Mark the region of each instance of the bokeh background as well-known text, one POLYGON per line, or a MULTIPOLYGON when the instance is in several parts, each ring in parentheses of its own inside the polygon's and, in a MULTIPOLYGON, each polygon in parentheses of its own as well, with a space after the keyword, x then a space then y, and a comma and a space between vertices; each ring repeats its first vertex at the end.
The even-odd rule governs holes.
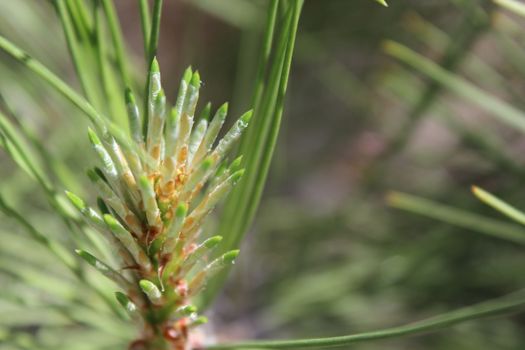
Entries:
MULTIPOLYGON (((386 54, 384 40, 394 40, 417 51, 453 73, 518 108, 525 106, 525 21, 483 0, 392 0, 386 9, 369 0, 306 1, 302 15, 282 128, 273 165, 256 221, 242 246, 242 252, 225 289, 210 312, 211 326, 220 340, 324 336, 354 333, 402 324, 518 290, 525 285, 523 245, 394 207, 386 199, 392 191, 401 191, 474 214, 476 218, 496 220, 502 230, 522 230, 479 202, 469 191, 472 183, 488 189, 518 207, 525 208, 523 192, 525 140, 521 133, 501 123, 483 109, 386 54)), ((248 109, 266 1, 232 0, 166 0, 158 54, 168 98, 174 99, 180 75, 189 64, 200 70, 204 82, 202 99, 216 105, 230 100, 234 116, 248 109)), ((0 233, 0 349, 44 349, 49 344, 88 342, 86 349, 108 349, 119 343, 103 336, 106 326, 72 317, 70 331, 58 341, 52 329, 63 321, 45 306, 82 299, 80 287, 62 281, 63 270, 10 219, 2 215, 0 233), (13 264, 21 266, 21 277, 9 272, 13 264)), ((62 170, 74 189, 89 196, 90 187, 83 171, 94 161, 86 139, 77 134, 88 125, 69 104, 21 66, 2 54, 0 62, 0 91, 26 128, 65 164, 45 164, 62 170)), ((78 87, 62 33, 51 2, 36 0, 0 1, 0 33, 21 46, 71 84, 78 87)), ((525 315, 469 322, 437 334, 353 345, 353 350, 393 349, 464 350, 525 349, 525 315)), ((31 179, 4 154, 0 153, 0 190, 35 226, 54 237, 68 235, 31 179)), ((132 73, 142 80, 145 72, 137 7, 135 1, 115 0, 134 68, 132 73)))

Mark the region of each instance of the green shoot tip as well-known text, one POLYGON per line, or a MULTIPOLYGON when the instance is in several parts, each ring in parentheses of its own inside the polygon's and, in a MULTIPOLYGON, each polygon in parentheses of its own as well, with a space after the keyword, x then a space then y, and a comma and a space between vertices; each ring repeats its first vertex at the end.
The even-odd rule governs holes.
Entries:
POLYGON ((188 204, 186 203, 180 203, 177 207, 175 211, 175 216, 178 218, 182 218, 186 216, 188 209, 188 204))
POLYGON ((211 108, 212 107, 211 102, 208 102, 204 107, 201 113, 201 119, 205 119, 205 120, 209 121, 210 116, 211 108))
POLYGON ((160 69, 158 61, 156 57, 154 57, 151 64, 150 70, 152 73, 156 73, 160 72, 160 69))
POLYGON ((136 104, 136 101, 132 91, 131 88, 127 87, 125 89, 125 100, 126 104, 136 104))
POLYGON ((231 178, 233 183, 235 183, 244 175, 245 169, 240 169, 232 174, 231 178))
POLYGON ((97 144, 97 145, 101 143, 99 138, 97 134, 92 129, 88 127, 88 135, 89 139, 92 144, 97 144))
POLYGON ((195 71, 192 76, 190 84, 194 87, 198 89, 199 87, 200 89, 201 81, 200 75, 198 71, 195 71))
POLYGON ((207 248, 210 249, 214 248, 214 247, 222 241, 223 237, 219 235, 215 236, 214 236, 204 241, 203 245, 207 248))
POLYGON ((113 228, 117 226, 118 224, 118 222, 112 215, 108 214, 104 214, 103 217, 105 223, 111 228, 113 228))
POLYGON ((162 294, 161 292, 155 284, 148 280, 143 279, 139 281, 139 285, 143 292, 147 295, 150 300, 154 303, 158 302, 162 298, 162 294))
POLYGON ((75 253, 81 257, 83 259, 89 264, 98 268, 98 264, 99 265, 98 261, 94 256, 87 252, 83 250, 79 249, 75 249, 75 253))
POLYGON ((250 110, 248 111, 239 118, 245 123, 249 123, 253 115, 253 110, 250 110))
POLYGON ((150 184, 148 177, 145 175, 143 175, 139 177, 139 185, 143 188, 149 188, 150 184))
POLYGON ((223 262, 229 264, 234 264, 235 260, 236 259, 240 252, 240 250, 233 250, 224 254, 222 257, 223 262))
POLYGON ((189 84, 191 80, 193 74, 191 65, 184 71, 183 76, 183 81, 187 84, 189 84))
POLYGON ((121 292, 117 291, 116 293, 115 291, 115 296, 119 304, 129 312, 133 312, 137 310, 137 308, 135 304, 131 301, 127 295, 121 292))
POLYGON ((158 289, 156 285, 150 281, 148 280, 143 279, 139 281, 139 285, 142 290, 147 294, 153 293, 157 291, 158 291, 158 289))
POLYGON ((198 316, 191 324, 191 326, 196 326, 200 325, 205 324, 208 322, 208 318, 205 316, 198 316))
POLYGON ((243 156, 241 155, 235 159, 231 164, 230 166, 230 170, 235 171, 237 171, 240 166, 242 162, 243 156))
POLYGON ((83 200, 79 197, 71 192, 67 191, 65 191, 65 193, 68 198, 73 205, 79 210, 81 210, 85 208, 85 204, 83 200))
POLYGON ((229 106, 228 102, 225 102, 223 105, 222 104, 218 110, 219 116, 224 119, 226 117, 228 110, 229 106))
POLYGON ((197 312, 198 308, 193 305, 186 305, 181 307, 176 311, 185 316, 189 316, 197 312))

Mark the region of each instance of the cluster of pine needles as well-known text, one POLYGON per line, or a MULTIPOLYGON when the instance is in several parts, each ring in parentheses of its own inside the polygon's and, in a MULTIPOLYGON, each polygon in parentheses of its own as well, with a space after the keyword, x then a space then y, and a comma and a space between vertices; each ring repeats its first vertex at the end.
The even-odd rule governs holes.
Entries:
POLYGON ((125 91, 131 138, 116 137, 105 127, 88 131, 89 139, 99 159, 99 165, 88 171, 88 176, 98 192, 98 212, 74 194, 67 191, 68 198, 90 224, 106 238, 119 260, 119 266, 113 267, 84 250, 76 250, 82 258, 122 288, 116 295, 117 299, 136 320, 144 325, 144 335, 136 344, 149 341, 162 333, 163 338, 180 345, 186 344, 189 329, 207 321, 204 316, 198 316, 196 308, 189 301, 204 289, 208 279, 234 260, 240 251, 232 250, 213 260, 207 256, 223 240, 221 236, 202 238, 202 225, 217 203, 226 196, 243 174, 240 157, 229 163, 224 158, 247 126, 252 114, 248 112, 238 119, 221 140, 217 138, 227 115, 228 104, 221 105, 211 119, 211 105, 207 103, 197 119, 195 115, 201 81, 198 71, 186 70, 181 81, 176 102, 172 108, 168 108, 161 82, 158 60, 153 60, 148 79, 148 90, 145 109, 141 114, 131 89, 125 91))

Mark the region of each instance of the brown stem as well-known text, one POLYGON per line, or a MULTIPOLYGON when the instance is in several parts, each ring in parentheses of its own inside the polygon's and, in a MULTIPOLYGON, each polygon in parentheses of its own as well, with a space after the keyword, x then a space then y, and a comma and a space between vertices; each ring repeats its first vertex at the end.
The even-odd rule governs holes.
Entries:
POLYGON ((155 324, 145 324, 142 334, 144 336, 130 344, 129 350, 190 350, 187 322, 186 317, 174 322, 169 321, 155 324))

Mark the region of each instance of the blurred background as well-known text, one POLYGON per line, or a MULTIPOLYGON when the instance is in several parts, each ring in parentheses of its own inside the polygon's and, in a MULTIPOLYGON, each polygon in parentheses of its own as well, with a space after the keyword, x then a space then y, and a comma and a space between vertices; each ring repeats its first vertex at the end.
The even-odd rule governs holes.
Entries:
MULTIPOLYGON (((498 232, 525 232, 479 202, 469 191, 472 184, 486 188, 520 208, 525 208, 523 185, 525 140, 520 132, 502 123, 484 108, 443 86, 385 52, 385 40, 394 40, 427 57, 460 79, 519 109, 525 107, 525 21, 485 0, 392 0, 386 9, 369 0, 306 1, 303 9, 280 138, 266 190, 254 225, 243 244, 242 252, 225 289, 210 312, 211 326, 221 340, 342 335, 402 324, 509 293, 525 285, 523 245, 499 237, 498 232), (424 215, 399 209, 409 202, 420 208, 424 215), (444 211, 443 205, 450 208, 438 221, 433 216, 444 211), (407 197, 390 191, 404 192, 416 197, 407 197), (470 217, 469 223, 453 219, 470 217)), ((167 97, 173 101, 182 71, 190 64, 203 76, 202 101, 211 101, 215 107, 229 100, 235 117, 248 108, 266 1, 234 0, 166 0, 158 53, 167 97)), ((63 300, 85 300, 82 290, 13 220, 3 216, 0 223, 0 349, 45 349, 70 342, 80 349, 79 338, 87 341, 86 349, 110 349, 121 341, 105 333, 114 324, 102 324, 85 310, 57 313, 63 300), (13 264, 22 271, 18 276, 11 273, 13 264), (64 326, 69 330, 67 334, 54 332, 64 326)), ((76 110, 21 66, 2 53, 0 63, 0 92, 22 126, 64 164, 44 164, 56 168, 69 188, 89 197, 90 188, 83 171, 94 162, 86 139, 74 133, 88 126, 76 110)), ((0 1, 0 33, 39 59, 66 81, 78 87, 62 32, 51 2, 36 0, 0 1)), ((358 350, 391 349, 525 349, 525 315, 469 322, 442 332, 422 336, 353 345, 358 350)), ((42 231, 59 239, 68 234, 32 180, 4 154, 0 152, 0 189, 4 197, 42 231)), ((133 63, 133 74, 143 80, 145 75, 138 11, 134 1, 114 0, 133 63)))

